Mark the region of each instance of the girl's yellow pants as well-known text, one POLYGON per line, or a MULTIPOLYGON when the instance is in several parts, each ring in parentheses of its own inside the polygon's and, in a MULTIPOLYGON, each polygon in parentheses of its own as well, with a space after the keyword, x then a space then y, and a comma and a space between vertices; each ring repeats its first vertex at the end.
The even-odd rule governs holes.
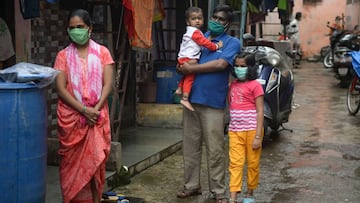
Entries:
POLYGON ((255 138, 256 130, 249 130, 251 131, 235 132, 228 131, 229 141, 229 155, 230 161, 229 166, 230 178, 230 182, 229 186, 230 192, 241 192, 242 186, 243 174, 245 163, 247 164, 247 189, 256 189, 258 185, 259 181, 260 158, 261 156, 261 147, 255 150, 252 149, 252 143, 255 138))

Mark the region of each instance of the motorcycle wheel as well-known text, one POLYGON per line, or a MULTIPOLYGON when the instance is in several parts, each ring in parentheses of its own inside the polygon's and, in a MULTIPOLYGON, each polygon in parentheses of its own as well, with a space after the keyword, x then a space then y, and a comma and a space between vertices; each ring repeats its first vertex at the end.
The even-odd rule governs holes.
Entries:
POLYGON ((331 54, 329 51, 328 55, 327 53, 323 60, 323 64, 325 68, 332 68, 333 67, 333 63, 330 56, 331 54))
POLYGON ((347 107, 350 115, 356 115, 358 112, 360 108, 360 83, 359 79, 357 75, 355 75, 351 81, 347 92, 347 107))

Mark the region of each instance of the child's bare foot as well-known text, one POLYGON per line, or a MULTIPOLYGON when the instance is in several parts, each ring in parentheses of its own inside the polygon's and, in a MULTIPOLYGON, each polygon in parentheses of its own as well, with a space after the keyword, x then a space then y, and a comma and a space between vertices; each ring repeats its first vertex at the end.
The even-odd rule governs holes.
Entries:
POLYGON ((180 101, 181 104, 189 110, 191 111, 195 111, 195 110, 192 106, 190 102, 189 102, 187 97, 183 97, 180 101))
POLYGON ((180 96, 181 94, 182 96, 182 88, 178 87, 175 92, 175 94, 180 96))

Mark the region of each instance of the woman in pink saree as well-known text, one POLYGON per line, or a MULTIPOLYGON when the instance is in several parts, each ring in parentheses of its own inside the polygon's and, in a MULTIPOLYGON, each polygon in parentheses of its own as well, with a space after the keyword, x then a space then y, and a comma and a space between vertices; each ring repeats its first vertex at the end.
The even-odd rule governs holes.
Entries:
POLYGON ((114 62, 108 49, 90 39, 92 28, 89 12, 81 9, 72 12, 69 17, 68 34, 71 41, 70 45, 65 48, 58 53, 55 61, 54 68, 60 71, 56 79, 56 84, 59 97, 57 108, 58 126, 58 135, 60 143, 59 153, 62 157, 59 169, 61 188, 64 203, 99 203, 105 182, 105 164, 110 152, 111 135, 108 104, 107 99, 112 90, 113 74, 113 66, 114 62))

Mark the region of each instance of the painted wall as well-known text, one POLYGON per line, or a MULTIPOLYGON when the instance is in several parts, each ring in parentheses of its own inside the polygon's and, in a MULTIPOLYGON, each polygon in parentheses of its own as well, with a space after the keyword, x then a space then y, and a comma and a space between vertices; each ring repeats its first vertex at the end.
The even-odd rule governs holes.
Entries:
MULTIPOLYGON (((302 19, 300 23, 300 39, 305 58, 320 54, 320 48, 329 44, 329 37, 326 35, 330 32, 326 26, 327 22, 334 22, 335 16, 345 14, 345 28, 354 28, 355 22, 359 22, 359 9, 360 11, 359 0, 352 0, 357 2, 357 6, 351 5, 346 5, 347 0, 326 0, 318 1, 318 3, 306 3, 310 1, 302 0, 294 0, 293 14, 299 11, 302 12, 302 19)), ((273 12, 269 12, 263 25, 263 38, 273 40, 278 40, 278 33, 284 31, 280 23, 280 22, 276 8, 273 12)))
POLYGON ((333 22, 336 16, 339 15, 345 14, 346 0, 324 0, 318 3, 311 3, 303 4, 304 0, 295 0, 294 13, 298 11, 302 12, 303 16, 300 24, 300 37, 302 47, 305 57, 307 57, 319 54, 321 47, 325 46, 329 44, 329 37, 325 35, 330 31, 326 26, 326 22, 333 22))
POLYGON ((346 29, 353 29, 355 25, 360 25, 360 0, 352 0, 353 3, 351 4, 346 5, 346 11, 345 13, 347 25, 346 23, 346 29))

